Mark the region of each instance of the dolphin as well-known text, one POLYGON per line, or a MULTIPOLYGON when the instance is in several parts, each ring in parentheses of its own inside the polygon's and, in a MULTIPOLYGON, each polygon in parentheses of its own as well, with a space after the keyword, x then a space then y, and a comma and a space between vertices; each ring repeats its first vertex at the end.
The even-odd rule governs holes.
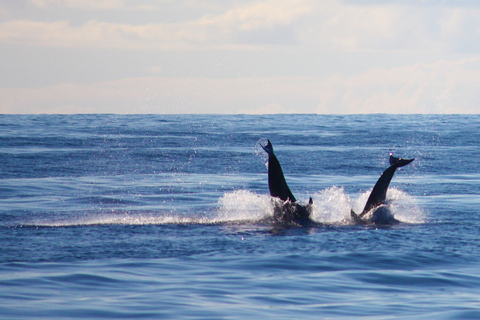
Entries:
POLYGON ((405 166, 415 160, 413 159, 403 159, 394 157, 391 152, 389 160, 391 166, 384 171, 376 183, 373 189, 361 214, 357 215, 352 208, 351 215, 353 221, 358 224, 392 224, 399 223, 384 205, 386 202, 386 195, 391 179, 392 179, 397 168, 405 166), (367 219, 365 216, 370 212, 372 212, 371 217, 367 219))
POLYGON ((269 139, 265 146, 259 145, 266 151, 269 156, 268 165, 268 183, 270 195, 274 198, 274 217, 275 221, 283 223, 305 224, 313 222, 310 217, 313 201, 310 197, 309 203, 305 205, 298 202, 288 186, 286 181, 280 164, 275 154, 274 153, 272 144, 269 139))

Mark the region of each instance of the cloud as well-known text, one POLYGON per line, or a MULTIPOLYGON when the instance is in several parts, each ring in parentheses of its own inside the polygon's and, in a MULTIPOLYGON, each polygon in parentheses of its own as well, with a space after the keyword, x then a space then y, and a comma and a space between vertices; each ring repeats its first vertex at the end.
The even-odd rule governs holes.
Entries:
POLYGON ((201 20, 204 24, 217 27, 217 26, 247 31, 252 30, 256 30, 264 28, 273 28, 279 25, 288 25, 305 15, 311 10, 311 6, 307 1, 301 0, 297 0, 275 1, 271 0, 262 2, 255 2, 245 6, 229 10, 223 14, 213 17, 206 17, 201 20))
MULTIPOLYGON (((0 113, 47 113, 58 112, 65 107, 65 111, 59 113, 237 113, 268 105, 280 105, 279 100, 283 103, 290 103, 299 96, 288 97, 292 90, 291 85, 296 82, 294 90, 299 90, 298 85, 305 84, 296 79, 256 78, 233 78, 225 79, 187 78, 168 78, 152 77, 150 78, 133 78, 82 85, 76 84, 60 84, 37 89, 17 88, 8 88, 0 89, 0 99, 3 103, 0 107, 0 113)), ((300 113, 303 108, 290 108, 300 113)), ((308 104, 311 109, 316 102, 308 104)))
POLYGON ((217 79, 195 78, 134 78, 84 85, 64 84, 35 89, 0 89, 0 113, 203 113, 309 113, 332 114, 367 113, 479 113, 480 95, 477 84, 480 83, 480 58, 452 62, 442 61, 431 64, 418 64, 402 67, 370 70, 359 75, 349 77, 340 75, 333 76, 323 79, 308 77, 262 77, 217 79))
POLYGON ((92 9, 96 10, 99 9, 103 10, 110 9, 121 8, 124 6, 123 1, 119 0, 29 0, 33 5, 40 8, 57 7, 69 7, 77 9, 92 9))
MULTIPOLYGON (((7 43, 17 43, 38 46, 61 47, 75 47, 143 49, 182 50, 188 49, 252 47, 252 43, 257 46, 261 44, 258 38, 258 34, 264 34, 264 41, 270 34, 275 36, 276 28, 285 28, 280 31, 286 32, 285 27, 308 12, 309 8, 303 0, 289 0, 279 3, 272 1, 248 4, 244 6, 229 10, 217 16, 206 15, 198 19, 184 22, 166 23, 152 23, 141 25, 135 25, 91 20, 79 26, 73 26, 68 20, 54 21, 43 21, 21 20, 6 21, 0 24, 0 42, 7 43), (257 41, 249 41, 250 37, 257 41)), ((83 8, 87 7, 104 8, 122 6, 121 2, 113 0, 96 1, 56 0, 33 0, 38 6, 65 5, 83 8)))
POLYGON ((453 62, 441 61, 431 64, 419 63, 415 65, 395 68, 370 70, 360 75, 351 77, 335 76, 326 79, 321 85, 319 90, 326 94, 321 97, 321 102, 317 109, 317 113, 329 113, 333 110, 338 110, 342 113, 479 113, 480 94, 475 84, 480 82, 480 57, 453 62))
POLYGON ((308 23, 312 28, 303 30, 305 42, 316 43, 322 48, 352 51, 430 51, 443 52, 447 50, 453 52, 462 52, 480 49, 480 21, 478 17, 480 13, 480 6, 453 7, 437 3, 429 5, 421 5, 417 2, 389 2, 383 1, 371 2, 367 5, 351 1, 345 2, 330 1, 317 3, 316 10, 314 15, 318 21, 308 23))
POLYGON ((0 26, 0 43, 4 60, 3 69, 0 112, 9 113, 69 112, 168 113, 366 113, 375 112, 398 113, 438 113, 446 112, 479 113, 480 95, 476 86, 479 82, 480 32, 480 5, 454 5, 445 1, 371 1, 255 0, 243 1, 183 0, 151 0, 140 6, 132 0, 24 0, 13 3, 0 0, 0 13, 5 13, 0 26), (12 88, 18 84, 37 88, 12 88))
MULTIPOLYGON (((279 1, 268 0, 249 2, 239 6, 231 4, 228 8, 214 14, 197 9, 198 16, 185 21, 159 22, 140 24, 94 20, 75 25, 67 20, 48 21, 18 20, 6 21, 0 24, 0 43, 17 43, 39 46, 78 48, 154 49, 165 50, 186 50, 209 49, 245 50, 262 49, 272 45, 304 45, 316 50, 363 51, 392 51, 478 52, 480 48, 480 6, 454 7, 438 4, 420 6, 407 2, 403 3, 360 5, 349 2, 331 1, 289 0, 279 1)), ((31 0, 40 7, 67 6, 74 8, 102 9, 128 7, 121 0, 88 1, 72 0, 31 0)), ((180 7, 188 7, 185 2, 181 2, 180 7)), ((154 6, 149 5, 151 15, 154 6)))

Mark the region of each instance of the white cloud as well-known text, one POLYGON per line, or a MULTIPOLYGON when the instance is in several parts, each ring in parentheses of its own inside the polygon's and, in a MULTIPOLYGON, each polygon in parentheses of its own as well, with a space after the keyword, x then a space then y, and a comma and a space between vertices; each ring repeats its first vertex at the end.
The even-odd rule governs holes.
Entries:
POLYGON ((40 8, 57 7, 69 7, 77 9, 100 9, 104 10, 106 9, 123 8, 123 1, 119 0, 29 0, 32 4, 40 8))
POLYGON ((480 81, 480 5, 451 5, 445 1, 375 1, 251 0, 247 1, 179 0, 151 0, 140 5, 130 0, 25 0, 19 5, 4 1, 1 5, 0 42, 3 48, 4 73, 0 79, 5 88, 0 88, 0 113, 72 112, 169 113, 282 113, 287 112, 310 113, 431 113, 446 112, 479 113, 480 97, 477 86, 480 81), (31 75, 40 79, 29 83, 58 83, 44 88, 12 88, 31 75), (107 79, 125 78, 102 83, 98 78, 107 79), (224 64, 225 68, 220 71, 213 66, 224 64), (14 80, 19 71, 24 72, 14 80))
MULTIPOLYGON (((92 20, 80 26, 73 26, 70 22, 65 20, 52 22, 48 21, 17 20, 0 23, 0 42, 7 43, 17 43, 55 47, 82 47, 140 49, 152 49, 174 50, 206 48, 225 48, 252 47, 248 37, 258 37, 259 32, 267 31, 266 36, 274 34, 275 28, 288 26, 294 21, 309 12, 309 7, 304 0, 290 0, 279 3, 272 1, 253 3, 227 11, 222 14, 214 16, 206 15, 198 19, 185 22, 169 23, 152 23, 141 25, 134 25, 122 23, 115 23, 92 20)), ((99 7, 119 6, 121 2, 113 1, 104 1, 95 5, 99 7)), ((51 5, 65 2, 58 0, 35 0, 40 5, 51 5)), ((97 2, 86 2, 71 0, 70 6, 82 6, 87 7, 97 2)), ((259 46, 258 41, 252 45, 259 46)))
POLYGON ((453 62, 442 61, 432 64, 418 64, 411 66, 387 69, 370 70, 360 75, 349 77, 336 76, 328 78, 322 83, 320 91, 325 93, 317 109, 317 113, 331 113, 334 109, 339 110, 343 113, 480 113, 480 93, 476 85, 480 80, 480 58, 475 58, 453 62))
POLYGON ((480 113, 480 93, 476 84, 480 83, 480 58, 451 62, 443 61, 432 64, 419 64, 398 68, 390 68, 371 70, 356 76, 347 77, 339 75, 323 79, 299 77, 204 79, 206 78, 136 78, 84 85, 65 84, 36 89, 0 89, 0 113, 89 113, 93 112, 134 113, 302 113, 338 114, 359 113, 480 113))
POLYGON ((216 27, 234 28, 240 30, 256 30, 264 28, 272 28, 281 25, 288 25, 303 16, 309 13, 312 8, 310 4, 304 0, 296 0, 276 1, 271 0, 267 1, 253 3, 246 6, 233 9, 227 11, 223 14, 215 17, 206 17, 200 20, 203 24, 216 27))
MULTIPOLYGON (((314 2, 309 0, 289 0, 279 1, 268 0, 250 2, 213 15, 206 11, 197 18, 169 23, 156 22, 136 25, 127 23, 92 20, 80 25, 74 25, 66 20, 54 21, 13 20, 0 23, 0 42, 57 47, 71 47, 135 49, 183 50, 200 49, 262 49, 271 44, 294 45, 305 45, 320 50, 363 51, 387 51, 391 50, 473 52, 480 50, 480 7, 451 7, 439 5, 419 6, 410 4, 374 5, 367 6, 347 4, 337 1, 314 2)), ((118 8, 126 5, 118 0, 89 1, 71 0, 32 0, 39 6, 68 6, 78 8, 118 8)))
POLYGON ((40 22, 25 20, 6 22, 0 24, 0 41, 7 43, 15 43, 26 44, 35 46, 60 47, 115 48, 160 48, 167 49, 176 47, 178 50, 182 41, 192 41, 201 39, 194 39, 195 34, 190 35, 184 30, 179 30, 173 26, 165 25, 145 25, 137 26, 115 23, 110 23, 92 20, 81 26, 72 26, 68 21, 40 22))
POLYGON ((478 51, 480 47, 480 34, 475 32, 480 29, 480 7, 451 7, 440 4, 424 6, 409 2, 374 3, 369 5, 359 5, 354 2, 342 3, 337 1, 317 2, 315 14, 316 21, 309 21, 309 27, 302 30, 304 42, 317 43, 321 48, 354 51, 386 51, 395 50, 406 51, 410 50, 419 51, 430 51, 442 52, 446 50, 462 52, 474 48, 478 51), (469 48, 464 47, 467 42, 469 48))

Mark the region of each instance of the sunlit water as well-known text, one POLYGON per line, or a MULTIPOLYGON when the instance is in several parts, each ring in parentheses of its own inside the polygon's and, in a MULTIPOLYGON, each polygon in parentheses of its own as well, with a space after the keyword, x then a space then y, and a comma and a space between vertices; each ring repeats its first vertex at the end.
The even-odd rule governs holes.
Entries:
POLYGON ((107 319, 129 318, 164 319, 358 319, 480 319, 479 217, 480 167, 479 160, 480 116, 444 115, 423 116, 371 115, 330 116, 310 115, 241 116, 89 115, 54 116, 0 116, 0 233, 0 313, 4 319, 75 319, 84 318, 107 319), (317 223, 308 227, 282 226, 272 223, 272 203, 268 193, 266 155, 258 144, 271 139, 292 192, 302 201, 314 200, 312 219, 317 223), (375 182, 388 165, 388 153, 417 160, 397 171, 388 194, 388 208, 401 223, 390 227, 356 226, 349 220, 350 208, 360 213, 375 182))

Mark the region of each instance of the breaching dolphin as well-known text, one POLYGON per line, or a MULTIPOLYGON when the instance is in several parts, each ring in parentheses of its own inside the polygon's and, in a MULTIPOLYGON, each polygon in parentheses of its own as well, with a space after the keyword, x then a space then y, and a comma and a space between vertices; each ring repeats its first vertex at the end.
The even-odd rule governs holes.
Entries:
POLYGON ((260 145, 269 154, 268 167, 268 184, 271 197, 276 198, 274 201, 274 218, 276 222, 285 223, 305 224, 311 222, 310 216, 313 202, 311 197, 308 204, 300 204, 295 198, 287 184, 280 164, 275 154, 274 153, 272 144, 269 139, 266 146, 260 145))
POLYGON ((358 215, 351 209, 351 216, 353 221, 358 224, 393 224, 398 222, 384 205, 386 202, 386 196, 389 185, 397 168, 407 165, 415 159, 405 159, 393 157, 391 152, 389 160, 391 166, 384 171, 376 183, 373 189, 361 214, 358 215), (371 212, 368 218, 366 216, 371 212))

